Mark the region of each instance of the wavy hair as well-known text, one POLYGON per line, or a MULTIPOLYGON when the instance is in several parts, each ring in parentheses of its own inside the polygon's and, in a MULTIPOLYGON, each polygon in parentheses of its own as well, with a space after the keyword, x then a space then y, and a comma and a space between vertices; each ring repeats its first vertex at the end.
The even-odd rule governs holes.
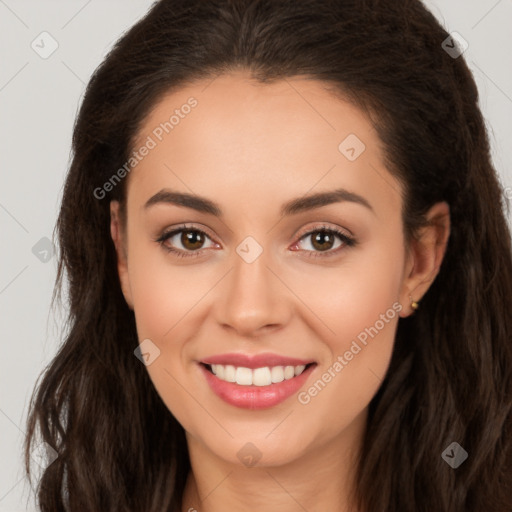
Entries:
POLYGON ((25 445, 25 467, 31 482, 30 454, 37 436, 58 451, 58 458, 43 470, 37 490, 37 500, 42 512, 181 511, 183 490, 190 465, 184 431, 157 394, 147 372, 132 352, 138 343, 134 315, 125 302, 117 274, 115 249, 110 234, 109 200, 125 200, 125 180, 99 200, 94 194, 130 156, 138 131, 149 112, 167 92, 239 68, 247 71, 262 84, 301 75, 323 82, 370 115, 384 145, 388 169, 403 185, 403 223, 408 242, 425 222, 425 214, 435 202, 445 201, 450 205, 451 233, 440 271, 415 314, 399 320, 392 360, 384 381, 371 402, 361 457, 357 470, 357 502, 362 511, 501 512, 512 508, 512 253, 505 194, 490 157, 488 136, 479 106, 477 88, 463 56, 452 58, 441 45, 450 35, 419 0, 160 0, 116 43, 90 79, 73 129, 73 156, 66 179, 57 225, 59 260, 55 291, 68 285, 69 314, 58 353, 39 378, 31 398, 25 445), (455 440, 470 456, 457 470, 450 467, 440 455, 455 440))

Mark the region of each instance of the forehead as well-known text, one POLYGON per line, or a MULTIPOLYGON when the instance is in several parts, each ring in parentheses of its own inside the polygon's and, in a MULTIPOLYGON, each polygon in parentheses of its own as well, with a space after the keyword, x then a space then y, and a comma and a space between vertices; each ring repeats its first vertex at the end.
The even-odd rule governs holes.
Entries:
POLYGON ((263 199, 302 195, 314 188, 320 190, 341 185, 349 189, 369 190, 377 186, 384 199, 392 200, 400 186, 384 167, 382 144, 370 120, 360 109, 331 92, 327 84, 306 78, 289 78, 266 84, 258 83, 242 71, 201 81, 168 94, 158 102, 144 120, 132 150, 139 151, 144 146, 150 147, 129 174, 128 196, 139 203, 165 186, 208 196, 213 189, 216 194, 228 192, 231 205, 239 197, 242 205, 249 197, 263 199))

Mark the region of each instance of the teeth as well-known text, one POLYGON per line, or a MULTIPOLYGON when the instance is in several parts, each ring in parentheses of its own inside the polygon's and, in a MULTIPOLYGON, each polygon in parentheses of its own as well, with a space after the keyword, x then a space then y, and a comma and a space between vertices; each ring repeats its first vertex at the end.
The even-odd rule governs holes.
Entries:
POLYGON ((217 365, 216 371, 216 375, 221 379, 224 379, 225 377, 225 371, 224 366, 220 365, 217 365))
POLYGON ((294 369, 294 375, 297 376, 301 374, 304 370, 305 369, 305 365, 299 365, 301 366, 296 366, 294 369))
POLYGON ((305 365, 291 366, 284 366, 264 367, 253 369, 255 370, 244 367, 236 367, 229 365, 213 364, 211 367, 213 373, 221 380, 228 382, 233 382, 239 385, 245 385, 266 386, 275 383, 279 383, 285 380, 289 380, 296 376, 300 375, 305 369, 305 365))
POLYGON ((253 372, 251 369, 243 367, 240 367, 236 368, 235 378, 235 382, 240 385, 252 385, 253 381, 253 372))
POLYGON ((262 368, 258 368, 252 371, 252 382, 254 385, 261 386, 269 385, 272 383, 271 378, 271 372, 269 367, 264 367, 262 368))
POLYGON ((278 383, 283 381, 284 379, 284 367, 282 366, 275 366, 277 367, 272 367, 271 372, 271 379, 272 383, 278 383))
POLYGON ((284 369, 284 379, 287 380, 288 380, 294 377, 295 374, 293 366, 286 366, 284 369))
POLYGON ((227 382, 235 382, 236 378, 236 369, 234 366, 230 365, 226 365, 225 367, 224 378, 227 382))

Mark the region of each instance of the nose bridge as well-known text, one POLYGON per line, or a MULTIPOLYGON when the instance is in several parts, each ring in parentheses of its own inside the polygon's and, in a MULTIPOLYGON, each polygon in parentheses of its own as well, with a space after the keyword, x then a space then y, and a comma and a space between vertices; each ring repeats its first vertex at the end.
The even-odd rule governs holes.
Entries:
POLYGON ((247 334, 265 327, 282 325, 287 319, 287 304, 285 287, 281 284, 269 267, 272 267, 271 254, 250 237, 240 243, 233 255, 232 269, 226 277, 226 282, 222 288, 222 295, 217 302, 217 315, 219 323, 230 326, 239 332, 247 334))

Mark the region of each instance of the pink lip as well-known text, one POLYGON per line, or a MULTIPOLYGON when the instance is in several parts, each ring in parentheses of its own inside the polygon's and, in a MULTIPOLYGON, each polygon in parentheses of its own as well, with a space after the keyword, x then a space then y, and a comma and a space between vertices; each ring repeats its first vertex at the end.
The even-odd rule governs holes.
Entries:
MULTIPOLYGON (((313 364, 305 369, 303 373, 291 379, 265 386, 246 386, 221 380, 208 370, 204 364, 198 364, 211 390, 220 398, 229 404, 237 407, 254 410, 265 409, 272 407, 284 401, 292 395, 298 392, 317 365, 313 364)), ((222 364, 220 363, 211 363, 214 364, 222 364)))
POLYGON ((306 365, 315 361, 286 357, 271 353, 265 353, 254 355, 246 355, 238 353, 230 353, 208 357, 205 359, 201 360, 202 363, 211 365, 212 364, 232 365, 236 367, 244 367, 252 369, 270 366, 293 366, 306 365))

